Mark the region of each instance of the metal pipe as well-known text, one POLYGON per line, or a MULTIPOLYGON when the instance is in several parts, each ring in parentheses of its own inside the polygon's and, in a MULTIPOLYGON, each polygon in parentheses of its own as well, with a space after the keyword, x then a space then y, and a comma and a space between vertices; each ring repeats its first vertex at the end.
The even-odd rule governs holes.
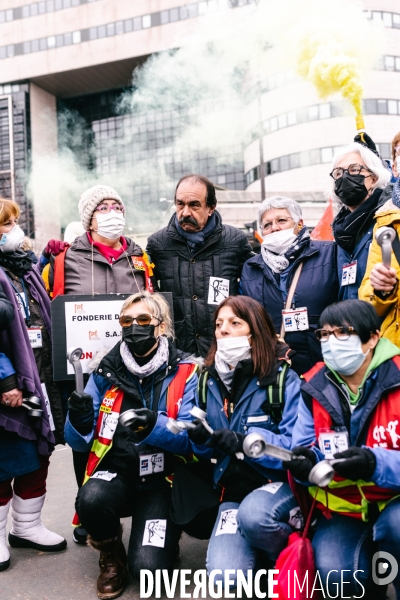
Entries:
POLYGON ((74 370, 75 378, 76 392, 80 394, 84 393, 84 384, 82 367, 81 363, 82 349, 80 348, 70 348, 67 352, 67 358, 74 370))
POLYGON ((382 256, 382 263, 386 268, 390 269, 391 265, 392 242, 395 238, 396 234, 394 228, 384 226, 377 229, 375 236, 376 241, 381 248, 382 256))

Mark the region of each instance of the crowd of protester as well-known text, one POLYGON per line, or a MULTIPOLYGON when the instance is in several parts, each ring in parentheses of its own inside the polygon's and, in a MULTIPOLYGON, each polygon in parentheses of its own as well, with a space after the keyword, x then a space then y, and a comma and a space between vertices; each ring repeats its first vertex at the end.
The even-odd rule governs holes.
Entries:
MULTIPOLYGON (((314 559, 326 593, 335 594, 343 569, 359 574, 346 583, 346 597, 386 598, 386 588, 373 579, 372 559, 375 552, 388 552, 400 563, 400 453, 400 326, 399 303, 400 253, 400 133, 392 140, 392 166, 381 158, 372 139, 366 133, 338 150, 331 166, 332 197, 340 208, 332 224, 333 241, 313 240, 298 203, 289 197, 277 196, 266 198, 259 207, 259 227, 263 240, 260 254, 254 254, 243 231, 221 222, 214 185, 202 175, 187 175, 178 182, 175 193, 176 211, 167 226, 149 237, 146 252, 124 234, 125 204, 115 189, 99 184, 83 192, 78 205, 83 233, 67 242, 50 240, 38 261, 24 243, 24 233, 18 224, 19 207, 13 200, 0 200, 0 572, 10 567, 10 546, 52 552, 65 550, 67 541, 44 526, 41 517, 50 458, 56 444, 68 443, 72 450, 78 490, 73 521, 75 542, 90 545, 99 552, 98 597, 115 598, 123 593, 127 572, 139 579, 141 570, 174 569, 182 533, 208 541, 206 571, 220 570, 222 584, 225 570, 242 571, 274 568, 294 531, 301 531, 308 516, 314 559), (92 360, 83 394, 69 381, 54 381, 50 305, 58 295, 104 295, 127 294, 120 313, 121 338, 113 348, 92 360), (384 264, 375 233, 381 226, 395 230, 390 266, 384 264), (275 448, 276 454, 253 455, 245 450, 249 433, 275 448), (327 485, 316 486, 313 471, 325 459, 332 460, 333 477, 327 485), (128 550, 124 548, 120 519, 132 516, 128 550), (9 510, 12 523, 7 545, 6 527, 9 510), (172 310, 163 293, 172 293, 172 310)), ((400 578, 392 583, 400 600, 400 578)), ((229 584, 234 590, 238 579, 232 576, 229 584)))

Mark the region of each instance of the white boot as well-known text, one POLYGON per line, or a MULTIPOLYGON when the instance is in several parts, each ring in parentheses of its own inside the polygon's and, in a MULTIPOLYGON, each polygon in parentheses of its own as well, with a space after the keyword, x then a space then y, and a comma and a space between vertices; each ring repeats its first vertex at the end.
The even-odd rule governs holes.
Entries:
POLYGON ((6 530, 7 518, 11 500, 5 505, 0 507, 0 571, 6 570, 10 564, 10 555, 6 541, 6 530))
POLYGON ((57 534, 50 531, 42 525, 41 516, 41 512, 45 499, 45 495, 37 498, 29 499, 23 499, 14 494, 12 501, 12 507, 11 511, 12 519, 12 528, 9 535, 9 542, 11 547, 17 547, 32 548, 43 551, 55 552, 65 549, 67 545, 66 540, 57 534))

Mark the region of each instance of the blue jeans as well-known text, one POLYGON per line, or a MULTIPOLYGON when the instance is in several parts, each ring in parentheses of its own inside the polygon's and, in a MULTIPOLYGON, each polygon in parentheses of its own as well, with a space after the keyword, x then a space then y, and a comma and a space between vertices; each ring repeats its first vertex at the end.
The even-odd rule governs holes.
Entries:
MULTIPOLYGON (((207 571, 209 575, 213 569, 242 571, 246 577, 248 568, 254 570, 263 551, 274 561, 287 543, 288 536, 294 529, 288 524, 291 517, 293 524, 298 516, 299 510, 295 499, 287 483, 277 483, 268 485, 253 491, 240 503, 228 502, 221 504, 216 522, 209 543, 207 554, 207 571), (276 493, 270 493, 265 489, 272 489, 276 493)), ((230 574, 230 579, 236 583, 236 577, 230 574)), ((214 579, 223 581, 223 575, 214 579)))
MULTIPOLYGON (((350 582, 343 585, 343 596, 361 596, 363 592, 361 587, 355 580, 353 576, 354 571, 361 570, 356 575, 370 597, 377 598, 377 594, 383 590, 383 586, 376 586, 372 580, 372 557, 376 551, 385 551, 389 553, 396 559, 400 569, 400 498, 391 501, 379 516, 374 523, 367 523, 360 520, 334 513, 331 519, 326 519, 322 514, 319 518, 316 531, 312 543, 315 555, 316 567, 328 592, 333 598, 340 590, 341 571, 348 570, 343 576, 343 581, 350 582), (331 571, 327 585, 327 575, 331 571)), ((400 573, 393 582, 396 592, 396 598, 400 600, 400 573)))

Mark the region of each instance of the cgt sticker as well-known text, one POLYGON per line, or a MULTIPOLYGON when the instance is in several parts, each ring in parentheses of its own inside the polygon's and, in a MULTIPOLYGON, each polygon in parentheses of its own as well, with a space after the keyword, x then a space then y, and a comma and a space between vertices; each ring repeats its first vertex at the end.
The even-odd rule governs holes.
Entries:
POLYGON ((165 547, 165 542, 167 522, 165 519, 160 519, 156 520, 146 520, 143 538, 142 546, 153 546, 163 548, 165 547))
POLYGON ((237 524, 236 517, 238 510, 236 509, 231 509, 222 511, 220 517, 215 535, 216 536, 227 534, 236 534, 237 528, 237 524))

